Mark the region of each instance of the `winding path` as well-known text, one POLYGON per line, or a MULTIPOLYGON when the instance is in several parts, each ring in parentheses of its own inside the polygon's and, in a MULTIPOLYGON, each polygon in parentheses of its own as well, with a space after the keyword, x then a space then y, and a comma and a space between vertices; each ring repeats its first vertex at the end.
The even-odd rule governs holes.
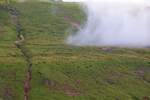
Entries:
POLYGON ((23 34, 22 33, 22 29, 21 24, 19 20, 19 10, 14 7, 8 6, 7 8, 11 16, 11 19, 13 23, 15 26, 16 30, 17 40, 15 42, 16 47, 18 48, 23 55, 24 58, 27 63, 27 69, 26 76, 24 82, 24 100, 29 100, 29 96, 31 89, 30 83, 32 79, 32 63, 31 59, 32 59, 28 49, 25 47, 25 41, 26 41, 23 34))

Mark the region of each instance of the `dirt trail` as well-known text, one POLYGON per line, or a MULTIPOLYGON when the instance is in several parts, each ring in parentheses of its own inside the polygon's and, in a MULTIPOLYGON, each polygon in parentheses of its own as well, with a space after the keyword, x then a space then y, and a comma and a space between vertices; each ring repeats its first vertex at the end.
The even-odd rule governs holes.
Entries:
POLYGON ((29 100, 29 96, 31 88, 30 84, 32 77, 32 65, 31 56, 29 52, 28 48, 26 48, 25 43, 26 39, 25 39, 23 34, 22 32, 22 28, 19 18, 19 10, 14 7, 9 6, 8 8, 9 14, 10 12, 12 22, 15 26, 16 30, 17 40, 15 42, 16 47, 19 49, 23 56, 27 64, 27 69, 26 76, 24 82, 24 100, 29 100))

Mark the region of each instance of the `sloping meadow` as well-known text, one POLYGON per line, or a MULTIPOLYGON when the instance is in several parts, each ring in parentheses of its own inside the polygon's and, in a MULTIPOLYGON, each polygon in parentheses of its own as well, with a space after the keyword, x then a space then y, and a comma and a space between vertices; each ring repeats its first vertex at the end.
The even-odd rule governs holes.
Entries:
MULTIPOLYGON (((20 12, 20 21, 23 28, 23 33, 26 39, 26 46, 30 51, 32 58, 33 65, 32 70, 32 77, 31 85, 30 100, 96 100, 141 100, 145 98, 149 98, 150 94, 150 48, 140 49, 114 48, 108 47, 82 47, 67 45, 65 41, 69 34, 73 34, 74 32, 78 30, 78 25, 82 25, 85 19, 85 15, 81 9, 80 4, 66 3, 59 3, 33 2, 28 2, 18 3, 14 2, 13 4, 20 12)), ((24 95, 23 91, 24 87, 23 85, 24 83, 26 68, 26 64, 23 57, 19 50, 15 47, 14 42, 16 40, 16 36, 15 29, 10 18, 10 14, 0 8, 0 76, 0 99, 5 100, 22 100, 24 95)))

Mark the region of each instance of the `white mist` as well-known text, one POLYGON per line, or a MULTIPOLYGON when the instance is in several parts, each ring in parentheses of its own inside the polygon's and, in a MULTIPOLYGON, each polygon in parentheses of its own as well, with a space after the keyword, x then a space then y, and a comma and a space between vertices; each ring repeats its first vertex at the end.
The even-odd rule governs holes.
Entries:
POLYGON ((84 26, 83 28, 82 28, 74 35, 69 36, 67 43, 72 45, 87 46, 105 46, 134 47, 149 47, 150 45, 150 4, 148 1, 144 0, 88 0, 85 2, 87 17, 87 21, 84 26))

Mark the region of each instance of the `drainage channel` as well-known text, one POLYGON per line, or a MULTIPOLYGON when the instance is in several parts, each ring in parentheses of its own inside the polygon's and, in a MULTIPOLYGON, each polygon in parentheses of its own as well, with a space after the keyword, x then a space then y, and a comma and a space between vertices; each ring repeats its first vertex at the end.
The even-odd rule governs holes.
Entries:
POLYGON ((31 85, 30 85, 32 78, 32 67, 31 54, 29 52, 28 48, 26 48, 25 43, 26 40, 23 34, 23 32, 20 20, 19 19, 20 13, 18 9, 14 7, 9 5, 7 8, 7 9, 11 16, 11 19, 14 25, 15 25, 16 31, 17 40, 15 42, 16 47, 19 49, 23 56, 23 57, 27 64, 26 67, 27 65, 27 70, 24 82, 24 100, 29 100, 29 97, 31 89, 31 85))

